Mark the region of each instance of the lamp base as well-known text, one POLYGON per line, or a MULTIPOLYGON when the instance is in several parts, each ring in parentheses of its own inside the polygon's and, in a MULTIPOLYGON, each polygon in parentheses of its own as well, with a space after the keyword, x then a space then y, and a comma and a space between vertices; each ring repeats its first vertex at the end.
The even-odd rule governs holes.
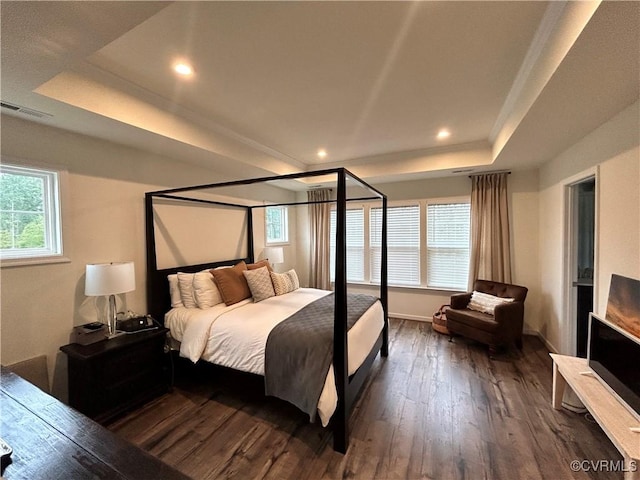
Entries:
POLYGON ((108 334, 106 338, 109 340, 126 334, 126 332, 116 330, 114 333, 110 334, 108 334))

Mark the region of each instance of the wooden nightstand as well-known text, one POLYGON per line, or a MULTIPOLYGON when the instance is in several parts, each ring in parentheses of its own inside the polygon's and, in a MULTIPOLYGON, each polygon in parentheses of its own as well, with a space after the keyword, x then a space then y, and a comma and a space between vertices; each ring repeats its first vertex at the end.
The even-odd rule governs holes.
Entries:
POLYGON ((89 345, 69 344, 60 348, 68 357, 69 405, 99 422, 107 422, 122 413, 168 391, 169 379, 165 349, 166 335, 169 330, 165 328, 123 335, 89 345))

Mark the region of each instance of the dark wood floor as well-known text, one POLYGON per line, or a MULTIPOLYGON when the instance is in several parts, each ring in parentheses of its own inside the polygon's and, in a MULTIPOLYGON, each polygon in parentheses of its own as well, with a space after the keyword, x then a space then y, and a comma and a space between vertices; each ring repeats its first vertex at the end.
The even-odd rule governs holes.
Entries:
POLYGON ((547 479, 601 479, 622 478, 622 474, 571 472, 571 460, 621 460, 621 456, 598 426, 585 416, 551 409, 552 362, 543 344, 536 337, 525 337, 523 353, 513 349, 489 359, 484 346, 457 337, 451 344, 446 337, 432 331, 430 324, 403 320, 391 320, 390 354, 387 359, 377 358, 351 420, 351 442, 346 456, 332 451, 331 432, 308 421, 304 414, 284 402, 262 395, 262 378, 214 368, 201 369, 196 376, 179 375, 173 391, 110 425, 111 430, 195 479, 239 478, 302 479, 547 479))

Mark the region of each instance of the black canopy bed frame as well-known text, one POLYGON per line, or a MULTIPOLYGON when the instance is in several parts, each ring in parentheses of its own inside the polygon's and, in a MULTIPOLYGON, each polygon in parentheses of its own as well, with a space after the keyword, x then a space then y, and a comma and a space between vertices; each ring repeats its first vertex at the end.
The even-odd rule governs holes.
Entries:
POLYGON ((331 419, 334 440, 333 449, 344 454, 348 446, 348 422, 351 409, 378 352, 384 357, 388 357, 388 304, 387 281, 387 199, 385 195, 344 168, 324 170, 185 187, 145 193, 145 207, 147 258, 147 298, 148 312, 160 322, 164 324, 164 314, 170 310, 171 304, 167 276, 178 272, 193 273, 218 266, 232 265, 242 260, 252 264, 255 260, 254 247, 252 209, 273 206, 306 205, 320 203, 336 203, 335 298, 333 348, 333 364, 338 401, 337 407, 331 419), (366 359, 353 375, 348 375, 347 318, 346 219, 347 203, 354 201, 367 201, 380 200, 382 204, 380 293, 379 298, 383 309, 384 323, 382 330, 366 359), (184 265, 159 269, 157 260, 154 203, 158 199, 167 199, 183 202, 193 202, 235 208, 246 209, 247 255, 243 258, 193 265, 184 265), (326 201, 307 201, 251 205, 230 203, 184 196, 189 193, 223 187, 231 187, 286 180, 294 180, 328 175, 336 175, 336 199, 326 201), (369 196, 348 199, 347 180, 369 192, 369 196))

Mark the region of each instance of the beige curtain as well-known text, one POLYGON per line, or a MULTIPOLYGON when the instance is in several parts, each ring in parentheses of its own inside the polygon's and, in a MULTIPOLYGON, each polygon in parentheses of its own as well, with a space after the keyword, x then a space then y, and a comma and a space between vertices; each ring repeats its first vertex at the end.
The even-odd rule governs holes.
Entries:
POLYGON ((470 286, 477 279, 492 280, 511 284, 510 242, 507 189, 508 172, 482 175, 472 176, 471 215, 471 252, 469 278, 470 286))
MULTIPOLYGON (((330 203, 309 204, 310 241, 311 245, 310 260, 310 287, 326 290, 331 290, 330 275, 330 203)), ((320 201, 326 201, 330 199, 330 189, 320 189, 307 192, 309 202, 320 201)))

